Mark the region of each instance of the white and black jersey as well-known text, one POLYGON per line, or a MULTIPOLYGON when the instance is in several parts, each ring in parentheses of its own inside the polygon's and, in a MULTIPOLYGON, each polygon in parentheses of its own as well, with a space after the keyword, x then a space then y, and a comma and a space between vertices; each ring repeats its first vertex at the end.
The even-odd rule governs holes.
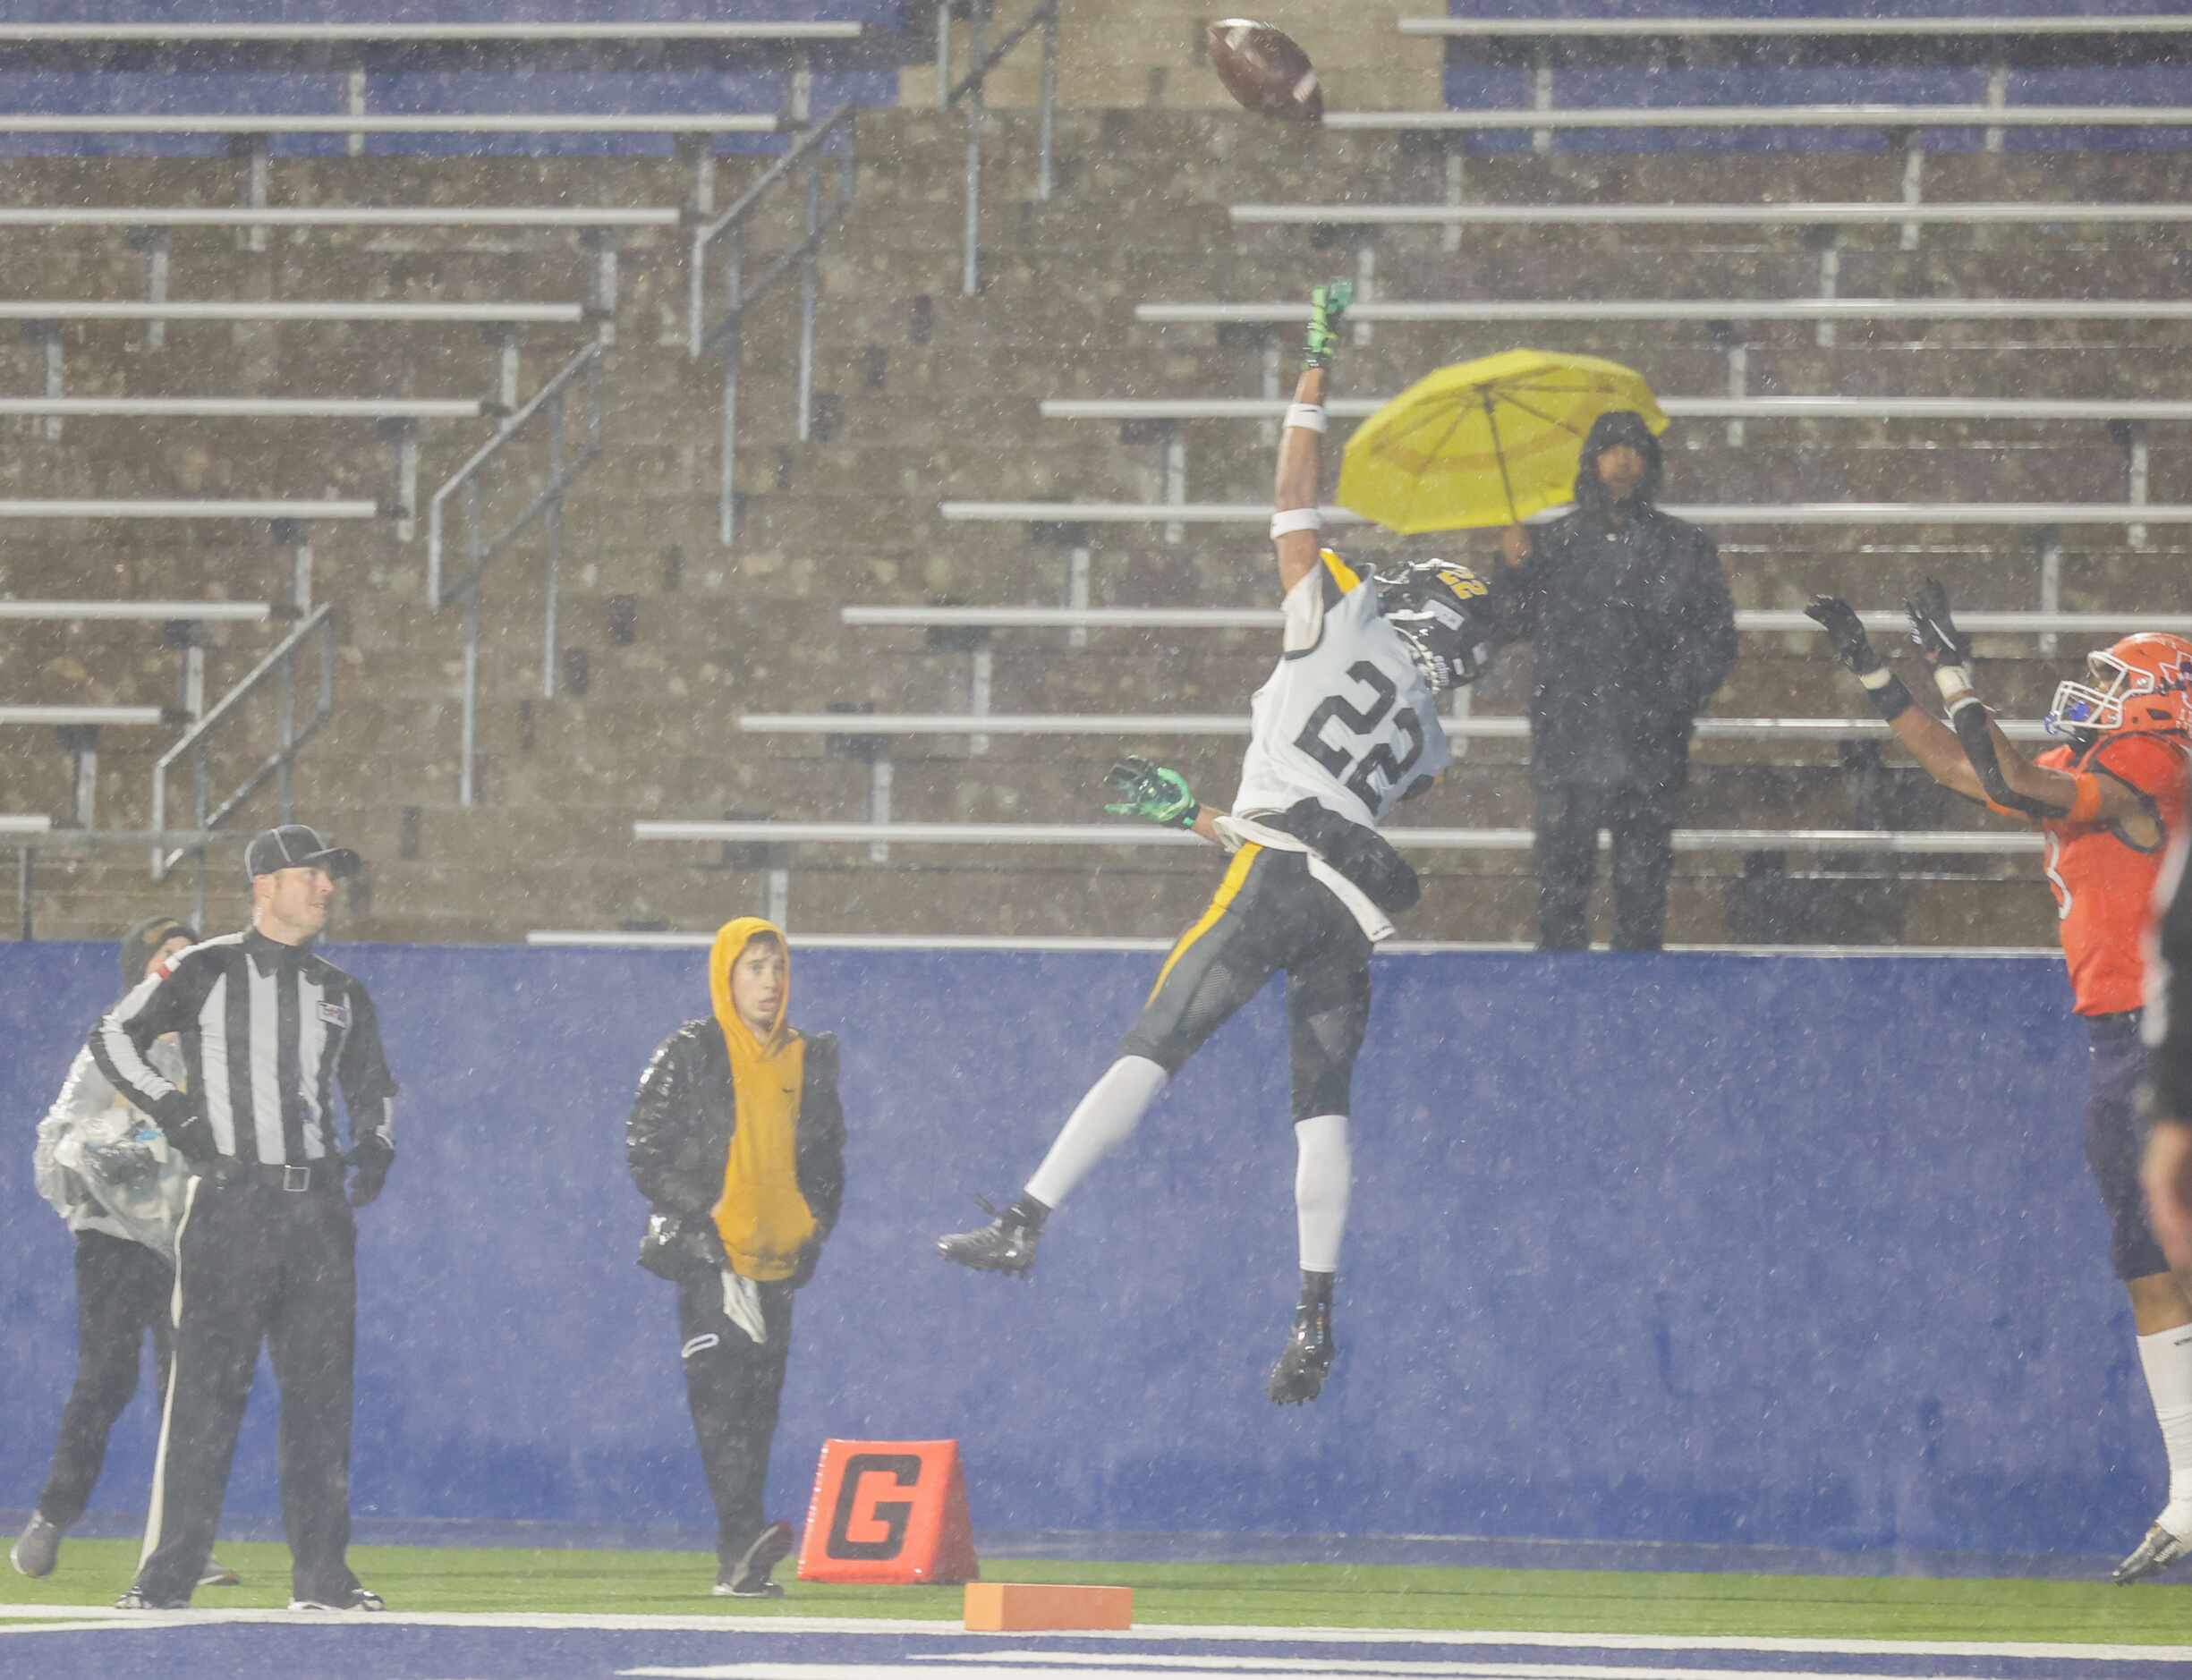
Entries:
POLYGON ((1330 550, 1324 550, 1319 569, 1299 581, 1285 596, 1281 658, 1252 701, 1252 734, 1232 813, 1237 817, 1285 811, 1308 798, 1349 820, 1376 827, 1401 800, 1429 786, 1451 757, 1433 695, 1400 635, 1381 617, 1373 579, 1360 577, 1330 550))
POLYGON ((332 1094, 338 1082, 348 1107, 353 1144, 373 1134, 392 1151, 395 1083, 387 1068, 374 1009, 362 984, 313 952, 248 931, 206 941, 180 954, 122 1000, 92 1031, 89 1046, 103 1073, 132 1104, 151 1115, 183 1153, 200 1156, 206 1148, 244 1163, 301 1167, 340 1157, 332 1094), (177 1033, 186 1069, 188 1094, 159 1073, 147 1055, 156 1039, 177 1033))

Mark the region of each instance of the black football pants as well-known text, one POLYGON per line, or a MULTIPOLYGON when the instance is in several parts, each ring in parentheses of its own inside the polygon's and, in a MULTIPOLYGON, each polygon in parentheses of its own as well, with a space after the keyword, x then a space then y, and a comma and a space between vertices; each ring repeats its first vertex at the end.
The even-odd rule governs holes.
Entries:
POLYGON ((1542 787, 1537 790, 1535 856, 1539 896, 1539 948, 1548 950, 1584 950, 1589 946, 1589 901, 1596 872, 1600 830, 1610 834, 1615 926, 1613 947, 1621 950, 1657 950, 1662 946, 1677 794, 1654 790, 1542 787))
POLYGON ((149 1329, 154 1340, 157 1395, 164 1394, 169 1362, 173 1270, 160 1255, 140 1243, 91 1231, 77 1233, 74 1265, 78 1331, 76 1376, 64 1411, 49 1475, 36 1508, 47 1520, 65 1530, 79 1520, 101 1472, 112 1428, 137 1390, 142 1343, 149 1329))
POLYGON ((1207 911, 1174 946, 1138 1021, 1125 1037, 1121 1054, 1146 1058, 1173 1073, 1279 972, 1286 972, 1293 1120, 1350 1113, 1352 1070, 1366 1033, 1371 1007, 1370 942, 1346 906, 1309 872, 1307 855, 1245 844, 1236 853, 1207 911))
POLYGON ((354 1342, 354 1222, 339 1189, 340 1172, 327 1171, 326 1186, 290 1192, 259 1180, 221 1187, 203 1177, 192 1180, 179 1238, 174 1353, 137 1587, 157 1604, 187 1601, 210 1554, 260 1345, 266 1344, 281 1396, 277 1448, 285 1530, 293 1555, 293 1591, 295 1598, 339 1605, 355 1582, 346 1565, 354 1342))
POLYGON ((678 1318, 688 1400, 702 1463, 718 1516, 719 1575, 726 1574, 767 1523, 764 1504, 765 1483, 791 1344, 794 1290, 785 1283, 758 1284, 766 1340, 758 1346, 724 1314, 719 1276, 712 1273, 686 1280, 679 1286, 678 1318))

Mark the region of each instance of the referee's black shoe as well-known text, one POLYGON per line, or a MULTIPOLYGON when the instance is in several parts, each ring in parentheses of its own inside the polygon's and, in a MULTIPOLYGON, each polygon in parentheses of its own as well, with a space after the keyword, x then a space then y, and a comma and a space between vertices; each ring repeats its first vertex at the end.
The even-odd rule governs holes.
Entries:
POLYGON ((328 1600, 293 1599, 286 1607, 293 1611, 326 1611, 344 1610, 362 1612, 382 1612, 387 1608, 380 1596, 361 1585, 354 1585, 338 1599, 328 1600))
POLYGON ((984 1199, 978 1199, 986 1210, 997 1215, 989 1225, 969 1231, 945 1235, 938 1241, 938 1252, 947 1260, 968 1268, 1019 1277, 1031 1271, 1041 1230, 1041 1217, 1024 1198, 1000 1211, 984 1199))
POLYGON ((1321 1390, 1336 1354, 1330 1302, 1305 1302, 1296 1307, 1287 1346, 1270 1372, 1268 1392, 1272 1402, 1280 1404, 1296 1404, 1315 1399, 1321 1390))

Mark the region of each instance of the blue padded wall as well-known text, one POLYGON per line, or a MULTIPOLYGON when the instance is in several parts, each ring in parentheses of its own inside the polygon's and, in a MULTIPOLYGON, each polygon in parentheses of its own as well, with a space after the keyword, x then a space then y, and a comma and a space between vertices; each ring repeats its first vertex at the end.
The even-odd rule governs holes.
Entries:
MULTIPOLYGON (((1295 1291, 1283 1019, 1269 993, 1185 1071, 1132 1143, 1059 1214, 1030 1285, 952 1270, 930 1252, 935 1234, 977 1219, 972 1192, 1011 1192, 1134 1013, 1152 965, 1135 956, 888 953, 798 956, 794 1017, 844 1034, 852 1175, 844 1225, 800 1311, 771 1505, 795 1517, 825 1435, 962 1438, 978 1527, 1450 1533, 1996 1550, 2102 1549, 2137 1532, 2160 1495, 2161 1455, 2077 1144, 2085 1048, 2054 963, 1669 957, 1398 956, 1377 964, 1378 1010, 1357 1087, 1355 1208, 1338 1302, 1342 1366, 1320 1404, 1280 1412, 1261 1392, 1295 1291)), ((361 1516, 701 1524, 707 1514, 679 1380, 670 1290, 632 1261, 642 1213, 619 1153, 627 1095, 654 1042, 705 1003, 698 954, 361 946, 335 953, 372 985, 399 1079, 402 1155, 387 1196, 362 1217, 356 1501, 361 1516)), ((0 1387, 15 1422, 0 1436, 0 1506, 32 1501, 71 1370, 67 1234, 30 1189, 30 1127, 114 982, 105 946, 0 945, 0 1105, 14 1141, 0 1152, 0 1387)), ((232 1488, 232 1510, 274 1510, 269 1389, 263 1374, 232 1488)), ((126 1420, 96 1505, 126 1510, 142 1499, 150 1406, 126 1420)))

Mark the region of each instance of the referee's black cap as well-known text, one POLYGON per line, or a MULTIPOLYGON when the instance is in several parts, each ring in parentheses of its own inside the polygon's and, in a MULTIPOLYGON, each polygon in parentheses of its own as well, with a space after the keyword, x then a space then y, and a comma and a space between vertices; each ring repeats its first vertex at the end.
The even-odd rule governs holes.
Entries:
POLYGON ((357 875, 362 863, 356 851, 330 846, 316 829, 302 824, 285 824, 262 832, 251 842, 246 852, 247 876, 252 879, 288 868, 321 867, 332 877, 338 878, 357 875))

